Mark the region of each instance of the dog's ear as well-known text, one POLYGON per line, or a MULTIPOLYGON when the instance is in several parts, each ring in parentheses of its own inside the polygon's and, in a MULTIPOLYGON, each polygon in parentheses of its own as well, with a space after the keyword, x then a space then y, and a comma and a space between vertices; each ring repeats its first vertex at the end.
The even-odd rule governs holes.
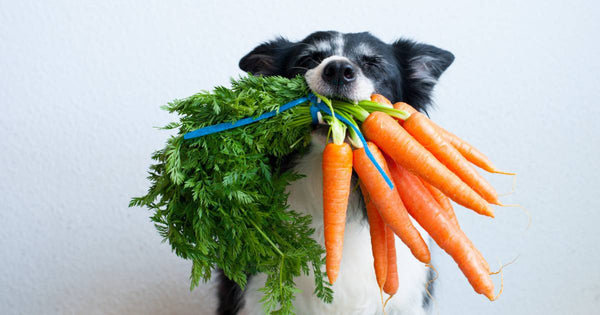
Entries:
POLYGON ((441 75, 454 61, 454 55, 448 51, 430 45, 418 43, 405 39, 400 39, 393 44, 393 49, 400 66, 400 70, 403 75, 402 92, 402 97, 404 101, 419 109, 424 110, 431 101, 431 93, 434 86, 441 75))
POLYGON ((283 75, 283 62, 289 50, 289 48, 293 46, 293 43, 284 38, 280 37, 272 41, 266 42, 258 46, 240 60, 239 67, 244 71, 249 72, 255 75, 263 75, 267 76, 274 75, 283 75))

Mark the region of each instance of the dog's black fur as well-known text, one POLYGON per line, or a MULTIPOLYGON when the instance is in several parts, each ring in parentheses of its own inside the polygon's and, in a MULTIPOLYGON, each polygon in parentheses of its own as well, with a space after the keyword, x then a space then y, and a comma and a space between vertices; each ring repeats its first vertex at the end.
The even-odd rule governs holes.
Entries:
POLYGON ((217 314, 222 315, 233 315, 237 314, 240 309, 244 306, 243 296, 243 292, 239 285, 233 281, 226 277, 222 270, 219 269, 218 278, 218 290, 217 295, 219 302, 217 312, 217 314))
MULTIPOLYGON (((240 60, 239 66, 242 70, 258 75, 277 75, 290 78, 304 74, 309 70, 317 67, 322 60, 337 53, 334 45, 330 45, 328 49, 315 50, 314 47, 320 42, 333 41, 343 37, 343 56, 359 67, 362 72, 373 84, 376 92, 395 102, 402 101, 410 104, 421 111, 425 111, 431 102, 431 92, 438 78, 453 61, 455 57, 452 53, 430 45, 418 43, 407 39, 401 39, 391 44, 386 44, 368 32, 345 34, 332 31, 324 32, 315 32, 299 42, 293 42, 281 37, 258 46, 240 60)), ((226 277, 223 272, 219 271, 218 297, 219 301, 218 314, 227 315, 237 314, 244 304, 243 292, 237 284, 226 277)), ((425 295, 423 302, 425 308, 430 302, 430 295, 425 295)), ((431 270, 428 275, 429 281, 433 276, 431 270)), ((344 95, 327 95, 336 97, 344 95)), ((431 285, 429 291, 434 292, 431 285)))
MULTIPOLYGON (((454 60, 454 54, 433 46, 419 43, 406 39, 401 39, 391 44, 386 44, 366 31, 362 33, 344 34, 344 55, 356 64, 360 66, 364 74, 375 83, 376 92, 395 102, 402 101, 410 104, 420 110, 425 110, 427 105, 431 103, 431 92, 437 79, 454 60), (359 45, 365 45, 371 49, 372 53, 365 55, 358 49, 359 45), (428 77, 418 76, 417 71, 427 72, 428 77)), ((242 70, 255 74, 270 75, 278 75, 291 78, 299 74, 303 74, 309 69, 316 67, 321 60, 334 54, 334 50, 313 52, 309 52, 308 48, 313 47, 315 43, 330 40, 339 35, 336 31, 315 32, 299 42, 292 42, 281 37, 258 46, 240 60, 239 65, 242 70)))

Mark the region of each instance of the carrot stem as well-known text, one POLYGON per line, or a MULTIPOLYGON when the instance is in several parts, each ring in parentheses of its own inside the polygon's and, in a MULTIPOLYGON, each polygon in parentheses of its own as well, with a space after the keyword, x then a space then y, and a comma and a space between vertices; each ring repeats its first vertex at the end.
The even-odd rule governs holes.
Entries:
POLYGON ((365 110, 360 106, 354 105, 346 102, 340 101, 333 101, 333 105, 336 109, 345 111, 350 114, 354 116, 357 120, 362 121, 363 121, 368 117, 370 113, 366 110, 365 110))
POLYGON ((399 109, 391 108, 376 102, 371 101, 367 100, 363 100, 357 104, 364 109, 369 112, 379 111, 384 112, 393 117, 405 120, 410 116, 409 112, 399 109))
POLYGON ((333 119, 330 124, 332 133, 333 143, 340 145, 344 142, 346 131, 346 126, 337 119, 333 119))
POLYGON ((265 239, 275 250, 280 256, 284 257, 284 255, 281 251, 272 241, 260 228, 254 221, 249 218, 248 219, 257 230, 265 239))
POLYGON ((363 148, 364 146, 355 130, 359 128, 356 122, 352 117, 351 114, 349 114, 343 111, 338 110, 336 114, 348 120, 351 124, 353 126, 347 129, 349 135, 348 139, 349 141, 352 145, 353 146, 357 148, 363 148))

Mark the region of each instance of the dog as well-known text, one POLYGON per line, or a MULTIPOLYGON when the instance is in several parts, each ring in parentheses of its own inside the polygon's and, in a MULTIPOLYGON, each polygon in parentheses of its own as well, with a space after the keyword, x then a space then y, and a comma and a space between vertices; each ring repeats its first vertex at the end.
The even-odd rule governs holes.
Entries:
MULTIPOLYGON (((341 33, 334 31, 321 31, 312 34, 297 43, 281 37, 258 46, 240 60, 239 68, 255 75, 292 77, 303 75, 310 89, 324 96, 356 102, 370 97, 374 93, 381 94, 393 102, 404 101, 424 113, 431 102, 432 90, 441 75, 454 60, 454 54, 433 46, 404 39, 388 44, 367 32, 359 33, 341 33)), ((333 287, 335 300, 329 305, 313 295, 314 283, 312 275, 299 277, 294 280, 301 292, 297 293, 294 305, 298 314, 383 314, 379 290, 375 277, 370 246, 370 236, 365 207, 360 192, 354 189, 349 199, 343 253, 339 276, 333 287)), ((292 183, 288 188, 290 194, 288 201, 291 208, 311 215, 313 219, 314 239, 324 245, 323 229, 321 156, 326 143, 325 127, 314 129, 310 150, 294 161, 293 169, 307 176, 292 183)), ((433 276, 433 272, 414 258, 406 246, 397 239, 397 259, 399 279, 399 290, 386 306, 386 314, 426 314, 429 308, 433 286, 426 286, 433 276)), ((219 281, 217 314, 263 314, 263 309, 260 300, 264 294, 258 290, 264 285, 267 276, 259 274, 251 277, 244 291, 220 272, 219 281)), ((415 224, 423 236, 427 234, 415 224)))

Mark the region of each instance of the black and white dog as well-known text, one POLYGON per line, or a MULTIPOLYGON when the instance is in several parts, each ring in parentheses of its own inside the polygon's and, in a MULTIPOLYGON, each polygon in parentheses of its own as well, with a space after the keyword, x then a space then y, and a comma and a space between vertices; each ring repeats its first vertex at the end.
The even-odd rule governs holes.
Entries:
MULTIPOLYGON (((329 31, 313 33, 300 42, 293 42, 280 38, 261 44, 240 60, 239 66, 243 70, 254 74, 267 75, 278 75, 290 78, 300 74, 304 76, 310 88, 321 95, 356 101, 370 98, 371 93, 382 94, 393 102, 404 101, 424 112, 431 100, 431 92, 441 74, 454 60, 453 54, 433 46, 402 39, 389 45, 368 33, 341 33, 329 31)), ((313 295, 314 285, 312 276, 303 276, 296 279, 296 283, 301 292, 297 294, 294 304, 298 314, 382 314, 381 301, 373 269, 373 261, 370 249, 370 236, 363 203, 359 192, 353 192, 350 198, 344 240, 343 258, 338 279, 333 287, 334 299, 333 304, 326 304, 313 295)), ((289 201, 291 208, 312 215, 315 232, 314 238, 323 245, 323 233, 321 157, 325 144, 324 133, 317 129, 314 133, 310 151, 296 161, 294 169, 308 176, 293 183, 289 188, 289 201)), ((387 314, 427 314, 429 299, 425 291, 426 283, 432 276, 430 271, 413 257, 407 247, 397 240, 397 255, 399 279, 399 290, 386 308, 387 314)), ((219 286, 219 314, 262 314, 262 292, 257 290, 264 285, 265 275, 252 276, 244 292, 221 274, 219 286)))

